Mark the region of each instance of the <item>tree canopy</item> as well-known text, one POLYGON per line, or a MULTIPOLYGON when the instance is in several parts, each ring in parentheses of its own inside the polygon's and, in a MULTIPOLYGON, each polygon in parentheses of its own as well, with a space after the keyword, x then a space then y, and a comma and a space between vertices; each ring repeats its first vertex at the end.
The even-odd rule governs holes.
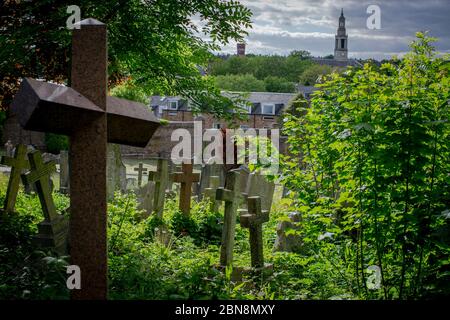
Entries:
POLYGON ((3 109, 7 108, 18 86, 20 79, 25 76, 65 83, 69 82, 71 32, 66 27, 66 22, 70 15, 66 12, 68 5, 79 5, 82 18, 93 17, 107 24, 109 39, 109 70, 110 88, 125 81, 128 85, 137 86, 147 94, 163 93, 168 94, 180 94, 188 97, 194 102, 192 110, 212 112, 218 116, 226 118, 230 113, 224 112, 234 105, 233 101, 220 95, 220 90, 216 88, 211 78, 202 76, 199 69, 205 69, 210 58, 210 52, 231 40, 240 41, 246 34, 245 29, 251 27, 251 11, 237 1, 205 0, 99 0, 95 1, 89 0, 72 1, 58 0, 25 1, 11 0, 2 3, 0 42, 2 46, 0 53, 0 102, 3 109), (210 38, 205 41, 201 35, 210 38))

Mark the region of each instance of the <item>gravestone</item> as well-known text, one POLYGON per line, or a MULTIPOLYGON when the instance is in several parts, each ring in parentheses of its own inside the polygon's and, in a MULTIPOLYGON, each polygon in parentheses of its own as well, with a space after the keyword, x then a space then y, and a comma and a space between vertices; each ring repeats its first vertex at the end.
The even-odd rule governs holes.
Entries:
POLYGON ((29 169, 29 164, 27 156, 27 149, 25 145, 20 144, 15 148, 14 157, 4 156, 2 157, 1 162, 2 165, 6 165, 11 167, 11 171, 6 193, 4 205, 4 212, 13 212, 14 210, 17 196, 21 179, 21 175, 24 170, 29 169))
POLYGON ((260 268, 264 267, 263 245, 262 224, 269 220, 269 212, 266 210, 262 210, 262 206, 261 197, 256 196, 248 197, 247 202, 248 209, 244 211, 241 211, 240 218, 240 223, 243 228, 248 228, 250 235, 251 265, 254 268, 260 268))
POLYGON ((239 172, 231 170, 226 174, 225 188, 218 188, 216 191, 216 199, 225 202, 224 217, 224 223, 222 233, 220 256, 220 265, 225 267, 231 265, 233 260, 233 251, 235 239, 236 213, 239 205, 242 200, 242 196, 240 190, 240 181, 239 172))
POLYGON ((69 187, 69 156, 68 151, 65 150, 61 150, 60 155, 60 193, 66 194, 70 194, 69 187))
POLYGON ((164 207, 165 197, 167 187, 169 178, 168 165, 168 160, 164 159, 157 159, 157 165, 156 172, 150 171, 149 174, 149 182, 153 181, 155 185, 154 197, 153 204, 154 208, 153 209, 155 213, 158 217, 162 218, 163 211, 164 207))
POLYGON ((286 234, 286 231, 291 230, 297 231, 301 229, 300 223, 301 221, 301 214, 297 212, 291 212, 288 217, 289 217, 289 221, 283 221, 279 222, 276 229, 277 235, 274 246, 274 251, 294 252, 298 253, 302 251, 303 247, 303 241, 300 235, 296 234, 286 234))
POLYGON ((126 190, 129 191, 133 191, 138 189, 138 183, 136 178, 126 178, 126 190))
POLYGON ((203 196, 204 190, 209 187, 210 182, 210 178, 211 176, 215 176, 219 177, 219 185, 220 187, 224 186, 224 169, 223 165, 217 164, 209 164, 207 163, 202 166, 201 171, 200 181, 197 188, 196 193, 198 198, 201 202, 203 196))
POLYGON ((216 200, 216 191, 220 186, 220 177, 216 176, 211 176, 210 179, 209 183, 209 187, 204 189, 204 194, 206 198, 210 201, 210 211, 213 212, 218 212, 220 205, 220 201, 216 200))
POLYGON ((80 290, 71 290, 71 296, 75 299, 107 299, 107 181, 106 176, 107 142, 140 147, 145 147, 160 123, 147 109, 144 104, 107 96, 107 36, 106 25, 94 19, 86 19, 76 24, 78 28, 73 28, 71 72, 71 87, 38 81, 27 78, 22 81, 19 91, 15 96, 10 109, 16 115, 22 127, 28 130, 68 135, 70 139, 70 199, 71 203, 70 222, 70 248, 71 264, 79 266, 82 271, 80 290))
POLYGON ((143 210, 144 214, 142 218, 146 218, 150 216, 152 213, 154 209, 154 199, 155 187, 155 183, 151 181, 150 181, 144 185, 137 188, 135 192, 136 192, 137 199, 138 203, 138 209, 143 210))
POLYGON ((247 190, 248 179, 250 174, 250 172, 249 168, 245 165, 242 165, 237 168, 229 171, 234 171, 239 172, 239 189, 242 194, 246 194, 247 190))
POLYGON ((119 145, 115 144, 107 144, 107 162, 106 166, 107 170, 107 195, 109 199, 114 198, 114 192, 119 190, 123 192, 126 190, 126 168, 122 161, 120 149, 119 145))
POLYGON ((38 244, 43 247, 49 248, 53 248, 60 254, 66 254, 67 252, 68 221, 68 217, 63 215, 58 214, 52 197, 52 192, 50 187, 49 178, 52 173, 56 171, 55 162, 51 161, 44 163, 40 151, 32 151, 28 156, 31 170, 21 176, 26 184, 34 184, 39 198, 44 215, 44 221, 38 224, 38 234, 35 238, 38 244))
POLYGON ((192 192, 192 184, 199 181, 199 173, 193 173, 193 164, 182 163, 182 172, 177 172, 173 174, 173 181, 180 184, 180 193, 179 208, 181 212, 185 215, 190 215, 191 200, 192 192))
POLYGON ((247 189, 245 193, 250 197, 255 196, 261 196, 261 206, 263 211, 267 211, 270 213, 272 203, 275 189, 275 185, 273 182, 266 180, 266 176, 256 173, 251 173, 248 178, 247 189))
POLYGON ((11 140, 9 140, 5 143, 4 147, 5 145, 5 153, 7 157, 14 157, 14 146, 11 142, 11 140))
POLYGON ((146 174, 148 169, 143 167, 143 163, 139 163, 138 167, 133 169, 133 170, 137 172, 138 178, 138 187, 140 187, 142 186, 143 176, 144 175, 146 174))

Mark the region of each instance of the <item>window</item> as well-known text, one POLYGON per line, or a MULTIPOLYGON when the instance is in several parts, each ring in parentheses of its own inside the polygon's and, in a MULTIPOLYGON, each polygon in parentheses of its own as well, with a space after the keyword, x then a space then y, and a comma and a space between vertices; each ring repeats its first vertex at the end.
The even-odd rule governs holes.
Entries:
POLYGON ((221 128, 221 124, 219 123, 213 123, 213 128, 216 129, 220 129, 221 128))
POLYGON ((271 104, 264 104, 262 107, 262 114, 273 114, 271 115, 275 114, 275 105, 271 104))
POLYGON ((240 125, 240 128, 244 130, 248 130, 249 128, 249 126, 247 125, 240 125))
POLYGON ((345 43, 345 39, 341 39, 341 48, 344 49, 345 43))
POLYGON ((169 101, 169 109, 172 110, 178 110, 178 101, 169 101))

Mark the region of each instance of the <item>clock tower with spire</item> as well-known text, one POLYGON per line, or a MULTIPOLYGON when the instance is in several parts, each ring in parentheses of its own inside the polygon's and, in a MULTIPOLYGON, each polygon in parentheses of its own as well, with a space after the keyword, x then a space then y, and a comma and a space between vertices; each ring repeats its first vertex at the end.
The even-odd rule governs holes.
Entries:
POLYGON ((337 33, 335 37, 335 42, 334 59, 344 61, 348 60, 348 47, 347 49, 348 41, 348 37, 346 33, 345 22, 345 18, 343 13, 343 9, 342 8, 341 13, 341 14, 339 18, 339 26, 337 30, 337 33))

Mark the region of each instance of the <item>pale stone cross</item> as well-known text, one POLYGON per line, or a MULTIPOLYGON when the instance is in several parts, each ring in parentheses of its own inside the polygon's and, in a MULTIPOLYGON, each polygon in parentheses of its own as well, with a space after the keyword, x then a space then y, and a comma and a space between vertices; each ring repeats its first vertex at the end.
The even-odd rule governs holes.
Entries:
POLYGON ((226 178, 225 188, 218 188, 216 191, 216 199, 225 202, 224 222, 222 234, 220 257, 220 264, 223 266, 227 266, 232 264, 233 256, 233 250, 235 239, 235 235, 236 215, 239 205, 242 200, 242 196, 240 190, 240 172, 232 170, 227 173, 226 178))
POLYGON ((154 204, 154 211, 158 217, 162 217, 164 207, 165 195, 168 184, 169 179, 168 164, 168 159, 157 159, 157 165, 156 172, 152 171, 149 172, 149 181, 155 181, 154 204))
POLYGON ((25 169, 29 169, 29 163, 27 159, 27 148, 25 145, 19 144, 16 148, 14 157, 3 156, 1 160, 1 164, 10 166, 11 168, 10 176, 6 193, 4 204, 4 208, 5 212, 10 212, 14 211, 14 209, 19 188, 21 178, 21 174, 25 169))
POLYGON ((25 184, 35 184, 36 190, 41 204, 45 219, 49 221, 54 220, 58 215, 51 193, 51 189, 49 179, 52 173, 56 171, 56 166, 54 161, 50 161, 46 163, 44 163, 40 152, 36 150, 28 154, 29 161, 30 165, 30 171, 22 175, 25 184))
POLYGON ((248 228, 250 233, 251 262, 252 268, 259 268, 264 267, 263 245, 262 228, 262 223, 269 221, 269 214, 267 210, 261 210, 261 198, 258 196, 252 196, 247 198, 248 210, 240 210, 240 223, 243 228, 248 228))
POLYGON ((141 187, 142 183, 142 179, 144 174, 146 174, 148 169, 143 167, 143 163, 139 163, 139 166, 137 168, 133 168, 135 169, 133 170, 138 172, 138 187, 141 187))
POLYGON ((39 233, 35 238, 40 246, 45 247, 53 247, 59 254, 65 254, 67 246, 68 224, 67 217, 58 214, 52 197, 52 193, 50 183, 50 177, 52 173, 56 171, 56 166, 54 161, 51 161, 44 163, 40 152, 36 150, 28 154, 29 161, 31 170, 28 172, 22 175, 23 182, 29 185, 34 184, 39 198, 44 215, 44 221, 38 224, 39 233))
POLYGON ((173 174, 173 181, 181 184, 180 191, 180 195, 179 208, 181 212, 185 215, 190 215, 190 208, 192 192, 192 184, 199 181, 200 177, 199 173, 193 173, 193 164, 182 163, 182 172, 177 172, 173 174))
POLYGON ((159 120, 147 110, 144 104, 107 96, 107 32, 106 25, 94 19, 87 19, 75 24, 80 28, 74 28, 72 39, 71 87, 64 86, 33 80, 28 78, 23 80, 19 91, 14 98, 11 109, 18 117, 19 122, 24 129, 68 135, 70 139, 70 224, 70 250, 71 264, 79 266, 81 270, 81 289, 70 291, 73 299, 107 299, 107 180, 106 173, 107 151, 107 142, 140 147, 145 147, 160 124, 159 120))
POLYGON ((210 203, 210 211, 213 212, 217 212, 219 209, 220 203, 221 202, 216 200, 216 190, 219 188, 220 184, 220 177, 218 176, 211 176, 209 180, 209 187, 204 189, 204 193, 205 197, 209 199, 210 203))

